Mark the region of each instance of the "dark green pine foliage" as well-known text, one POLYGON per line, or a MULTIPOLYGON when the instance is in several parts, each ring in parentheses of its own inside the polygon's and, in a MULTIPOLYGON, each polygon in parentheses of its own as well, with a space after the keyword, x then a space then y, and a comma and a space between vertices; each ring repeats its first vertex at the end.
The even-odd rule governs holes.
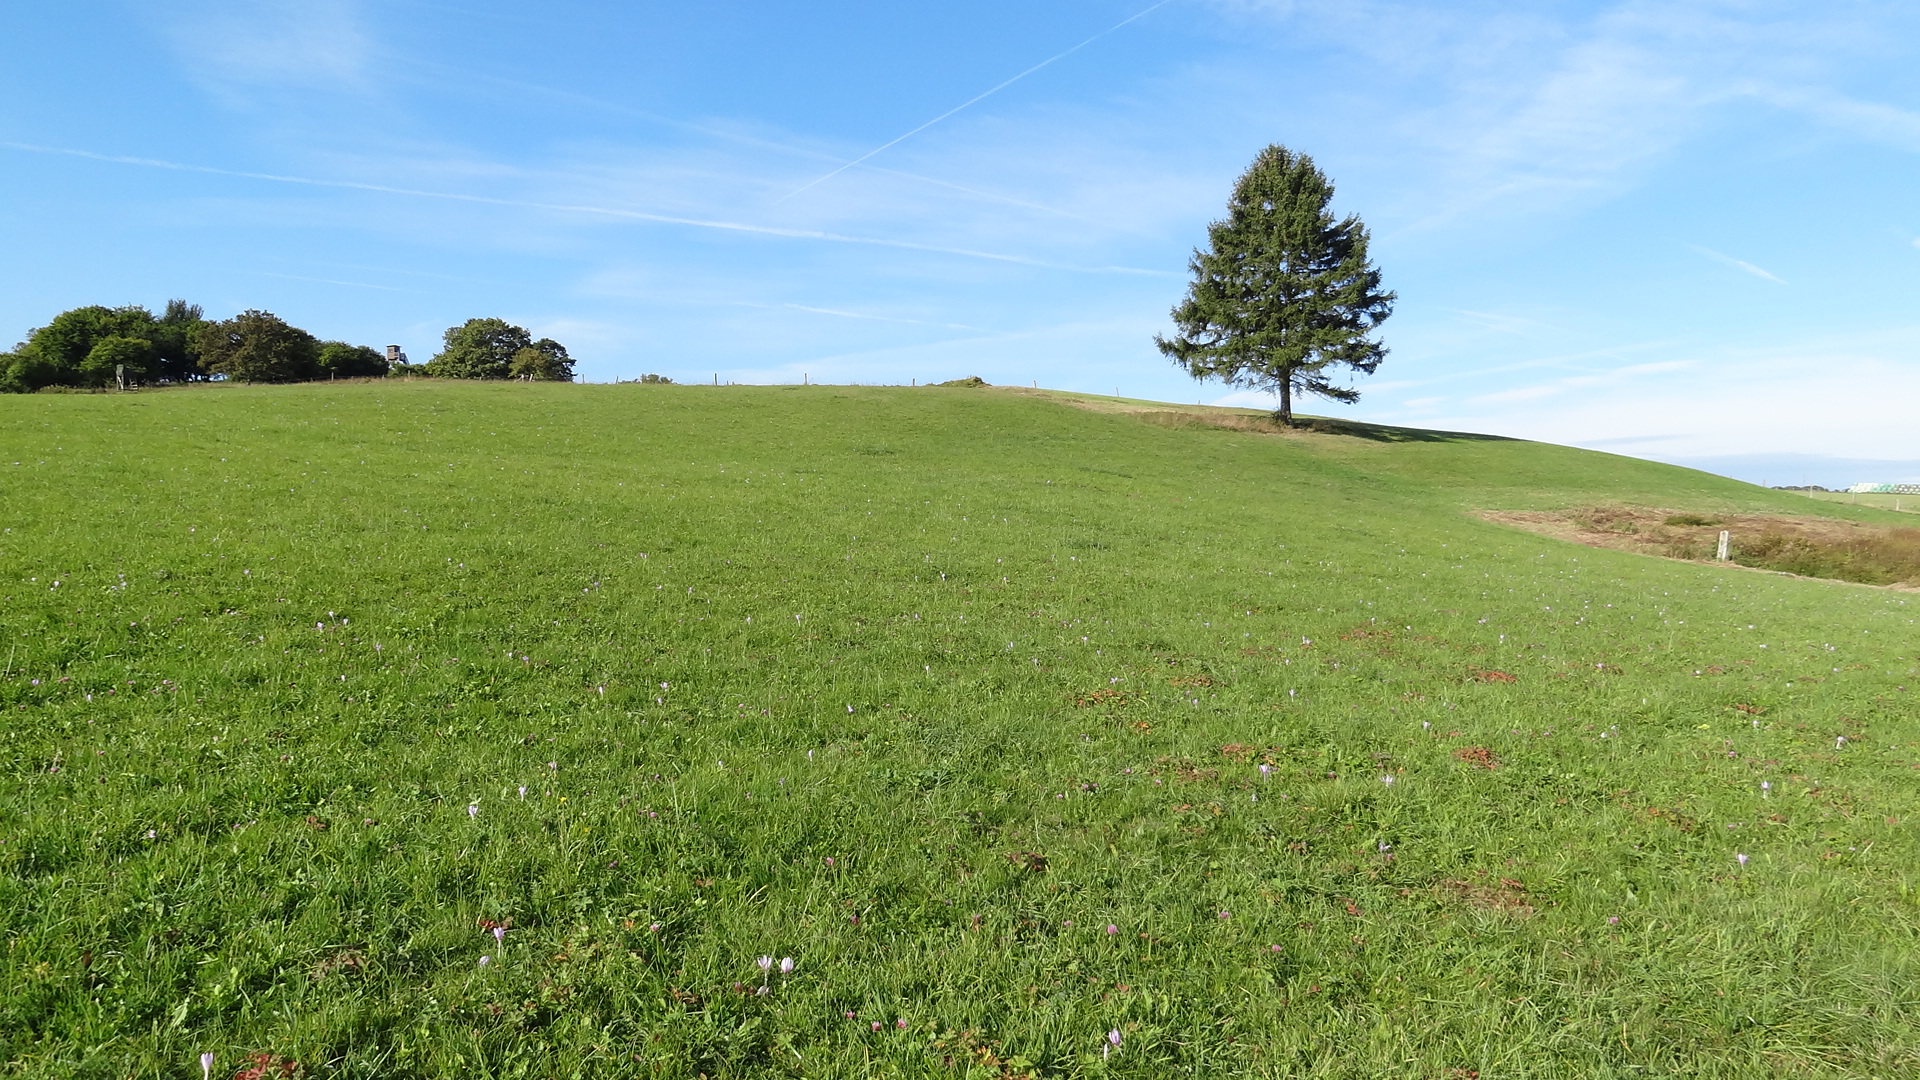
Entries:
POLYGON ((1358 401, 1359 392, 1329 380, 1336 366, 1370 375, 1388 351, 1368 335, 1390 314, 1395 295, 1380 290, 1380 274, 1368 261, 1368 233, 1356 215, 1336 221, 1328 208, 1334 187, 1309 157, 1276 144, 1265 148, 1233 188, 1227 219, 1209 225, 1210 250, 1196 250, 1189 266, 1195 276, 1186 299, 1170 313, 1180 333, 1172 339, 1156 336, 1157 347, 1199 379, 1218 378, 1229 385, 1273 391, 1280 397, 1276 420, 1292 425, 1292 397, 1297 390, 1344 402, 1358 401))

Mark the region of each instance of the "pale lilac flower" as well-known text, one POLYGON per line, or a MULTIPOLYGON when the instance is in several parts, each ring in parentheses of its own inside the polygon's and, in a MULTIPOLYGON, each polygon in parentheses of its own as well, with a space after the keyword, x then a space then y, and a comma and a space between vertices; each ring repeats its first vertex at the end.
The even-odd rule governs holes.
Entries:
POLYGON ((1102 1052, 1103 1061, 1107 1059, 1109 1052, 1120 1048, 1122 1040, 1121 1033, 1116 1029, 1112 1029, 1106 1035, 1106 1045, 1103 1045, 1102 1052))
POLYGON ((1219 912, 1217 917, 1222 920, 1226 920, 1232 917, 1229 911, 1223 910, 1219 912))
POLYGON ((478 805, 471 804, 466 808, 470 818, 477 817, 479 810, 478 805))
POLYGON ((764 972, 769 972, 774 962, 772 957, 763 955, 758 958, 756 962, 758 967, 764 972))
POLYGON ((880 1031, 883 1025, 878 1021, 873 1021, 870 1025, 870 1030, 874 1032, 880 1031))
POLYGON ((211 1067, 215 1059, 215 1054, 212 1052, 204 1052, 199 1055, 199 1060, 203 1073, 203 1080, 205 1080, 210 1074, 211 1067))
POLYGON ((791 974, 795 967, 795 960, 791 957, 783 957, 779 964, 779 970, 784 975, 791 974))
POLYGON ((1761 788, 1764 799, 1770 797, 1770 792, 1771 786, 1770 781, 1762 781, 1761 788))
POLYGON ((502 927, 497 926, 492 929, 492 933, 497 945, 502 944, 506 930, 502 927))
POLYGON ((1618 925, 1619 921, 1619 916, 1609 916, 1607 920, 1608 925, 1618 925))
POLYGON ((1117 925, 1113 924, 1109 924, 1106 928, 1106 933, 1110 936, 1116 935, 1119 931, 1117 925))
POLYGON ((491 963, 491 957, 483 954, 478 961, 478 966, 485 967, 491 963))
POLYGON ((524 784, 518 787, 518 792, 520 800, 524 801, 526 797, 527 788, 524 784))
POLYGON ((1379 778, 1383 784, 1390 786, 1394 783, 1396 778, 1391 775, 1384 775, 1379 778))
POLYGON ((1275 953, 1278 953, 1283 951, 1282 947, 1277 944, 1270 945, 1270 950, 1275 953))
POLYGON ((1259 771, 1263 778, 1268 776, 1271 771, 1271 765, 1265 763, 1261 763, 1258 768, 1259 771))
POLYGON ((1844 735, 1836 737, 1835 748, 1839 749, 1843 747, 1847 741, 1846 737, 1844 735))
POLYGON ((662 924, 658 922, 650 923, 649 931, 656 933, 660 931, 662 927, 662 924))
POLYGON ((1749 857, 1743 853, 1737 853, 1736 857, 1738 864, 1743 867, 1748 863, 1749 857))

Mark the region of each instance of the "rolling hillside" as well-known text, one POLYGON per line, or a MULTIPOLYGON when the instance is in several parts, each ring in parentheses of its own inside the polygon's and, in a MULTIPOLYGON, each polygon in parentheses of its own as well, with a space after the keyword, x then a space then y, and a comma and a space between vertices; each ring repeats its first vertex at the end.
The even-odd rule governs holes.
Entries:
POLYGON ((1642 461, 1519 441, 1360 426, 1287 436, 1225 430, 1179 411, 1006 390, 492 385, 415 382, 0 398, 0 569, 6 649, 0 795, 0 1056, 6 1076, 176 1076, 294 1061, 310 1076, 1906 1076, 1918 1071, 1916 594, 1579 547, 1483 521, 1475 513, 1610 504, 1911 521, 1642 461))

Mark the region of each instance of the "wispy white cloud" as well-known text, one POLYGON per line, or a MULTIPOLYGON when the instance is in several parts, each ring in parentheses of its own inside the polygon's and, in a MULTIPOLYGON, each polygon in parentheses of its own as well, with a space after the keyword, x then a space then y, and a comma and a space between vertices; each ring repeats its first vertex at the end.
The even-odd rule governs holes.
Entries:
POLYGON ((235 103, 248 103, 250 92, 265 87, 320 88, 361 92, 374 86, 373 70, 379 59, 373 38, 366 32, 357 0, 260 0, 246 5, 189 0, 151 13, 164 20, 162 31, 183 60, 182 69, 204 87, 235 103))
POLYGON ((1768 271, 1752 263, 1732 257, 1699 245, 1688 245, 1692 250, 1715 260, 1734 267, 1750 274, 1778 284, 1785 285, 1785 281, 1768 271))
POLYGON ((877 237, 848 235, 816 230, 670 215, 630 209, 575 203, 548 202, 411 188, 380 184, 228 169, 145 158, 105 154, 69 148, 49 147, 5 141, 0 146, 22 151, 78 157, 110 163, 313 187, 342 189, 484 205, 593 216, 731 232, 837 243, 888 247, 1082 273, 1164 275, 1164 271, 1118 266, 1082 266, 1019 255, 877 237))
POLYGON ((1539 323, 1534 320, 1522 317, 1459 309, 1455 313, 1465 320, 1481 327, 1506 334, 1525 335, 1539 328, 1539 323))
POLYGON ((1525 387, 1514 388, 1476 396, 1470 399, 1473 403, 1486 404, 1496 404, 1536 400, 1563 392, 1568 387, 1564 384, 1541 384, 1525 387))
POLYGON ((1828 126, 1846 131, 1880 144, 1907 151, 1920 151, 1920 113, 1884 103, 1858 100, 1827 87, 1809 86, 1772 86, 1760 84, 1752 88, 1753 96, 1781 107, 1800 112, 1828 126))
POLYGON ((1096 41, 1144 17, 1173 0, 1158 0, 1153 4, 1115 25, 1085 40, 1030 67, 937 116, 784 195, 775 201, 784 201, 871 159, 886 150, 926 130, 1036 72, 1077 52, 1096 41))
POLYGON ((1691 358, 1641 366, 1640 373, 1566 394, 1519 400, 1495 394, 1470 400, 1473 411, 1455 411, 1429 421, 1452 429, 1486 431, 1669 459, 1692 456, 1797 452, 1908 461, 1920 455, 1920 438, 1913 435, 1909 403, 1920 396, 1920 368, 1905 359, 1920 347, 1920 326, 1898 332, 1792 343, 1762 349, 1730 347, 1693 350, 1691 358))

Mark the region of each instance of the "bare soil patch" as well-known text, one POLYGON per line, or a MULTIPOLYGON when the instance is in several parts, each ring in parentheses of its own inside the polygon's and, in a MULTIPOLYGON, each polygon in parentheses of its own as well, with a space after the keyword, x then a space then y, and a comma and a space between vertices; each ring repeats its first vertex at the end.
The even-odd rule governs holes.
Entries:
POLYGON ((1730 562, 1746 567, 1874 585, 1920 587, 1920 529, 1894 529, 1831 518, 1760 514, 1703 514, 1671 509, 1615 506, 1558 511, 1486 511, 1482 518, 1584 545, 1692 561, 1714 561, 1720 531, 1731 533, 1730 562))

